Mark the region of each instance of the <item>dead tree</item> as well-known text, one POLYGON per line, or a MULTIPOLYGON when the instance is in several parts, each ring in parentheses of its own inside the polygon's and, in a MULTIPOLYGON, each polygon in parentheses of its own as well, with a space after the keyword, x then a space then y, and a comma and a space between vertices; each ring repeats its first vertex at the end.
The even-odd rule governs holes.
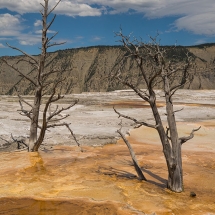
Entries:
POLYGON ((168 169, 168 178, 167 187, 174 192, 183 192, 183 176, 182 163, 181 148, 182 144, 194 137, 194 132, 200 129, 193 129, 189 136, 179 138, 176 123, 175 115, 176 112, 173 108, 173 96, 177 90, 183 87, 187 84, 191 83, 195 69, 192 63, 192 58, 186 52, 185 57, 182 61, 178 59, 178 56, 172 56, 170 60, 168 57, 168 52, 173 51, 166 47, 161 47, 157 41, 157 36, 154 38, 150 37, 150 43, 144 43, 135 39, 131 40, 131 36, 125 36, 121 31, 115 35, 118 36, 125 49, 126 53, 123 57, 117 68, 112 75, 120 83, 133 90, 140 98, 149 103, 154 117, 154 125, 122 114, 116 110, 115 111, 118 115, 120 117, 132 120, 138 127, 142 126, 146 126, 157 130, 163 147, 163 151, 168 169), (167 127, 165 127, 160 115, 156 101, 156 89, 159 88, 163 90, 166 106, 167 127), (131 70, 128 65, 132 62, 131 61, 136 63, 131 70), (142 90, 143 87, 147 89, 142 90))
POLYGON ((64 43, 60 43, 52 42, 58 32, 50 37, 46 36, 55 19, 57 15, 54 15, 48 23, 48 18, 59 4, 61 0, 58 1, 53 8, 49 9, 49 0, 44 0, 44 4, 42 4, 42 10, 40 11, 42 18, 42 32, 41 49, 41 53, 38 57, 28 54, 20 49, 7 44, 11 48, 20 52, 24 55, 23 59, 11 65, 6 59, 2 59, 5 64, 6 64, 20 75, 24 79, 30 82, 34 89, 34 100, 33 105, 27 101, 18 93, 19 101, 21 109, 19 110, 21 115, 27 116, 31 120, 30 129, 28 151, 38 151, 39 148, 44 139, 47 129, 59 126, 63 126, 67 127, 74 138, 77 143, 77 141, 68 123, 64 122, 59 122, 70 116, 68 115, 61 116, 62 112, 69 109, 73 106, 78 102, 77 100, 73 102, 73 104, 63 108, 56 107, 54 111, 51 111, 51 104, 65 97, 60 94, 60 89, 62 84, 66 77, 62 77, 68 66, 69 65, 59 66, 53 63, 51 67, 49 63, 53 61, 47 51, 50 47, 57 46, 64 43), (33 74, 26 74, 21 71, 18 66, 23 61, 27 62, 31 66, 32 70, 34 70, 33 74), (49 94, 48 100, 46 99, 42 117, 42 125, 39 125, 39 114, 41 110, 42 100, 45 94, 49 94), (28 106, 29 110, 25 110, 24 106, 28 106), (38 127, 40 131, 38 136, 38 127))
MULTIPOLYGON (((146 182, 146 179, 142 171, 140 166, 139 165, 134 152, 132 147, 130 143, 126 138, 124 134, 123 134, 121 130, 122 128, 122 122, 121 120, 120 127, 121 125, 120 129, 117 130, 117 132, 121 137, 125 143, 130 153, 134 166, 135 169, 137 173, 139 180, 145 180, 146 182)), ((118 113, 116 109, 114 107, 114 111, 117 113, 118 113)))

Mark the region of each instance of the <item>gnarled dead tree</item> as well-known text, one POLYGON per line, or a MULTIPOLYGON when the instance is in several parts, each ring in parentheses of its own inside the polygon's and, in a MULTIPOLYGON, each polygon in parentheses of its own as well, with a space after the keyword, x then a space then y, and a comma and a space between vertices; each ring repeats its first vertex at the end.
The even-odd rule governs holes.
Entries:
POLYGON ((194 137, 194 132, 201 128, 193 129, 189 136, 185 137, 179 137, 176 124, 175 113, 173 106, 173 96, 177 90, 191 83, 196 68, 192 62, 192 58, 187 54, 184 55, 184 59, 178 59, 179 56, 174 56, 171 61, 168 59, 168 55, 171 50, 167 47, 161 47, 157 41, 157 37, 149 39, 151 42, 147 44, 135 39, 131 40, 130 36, 124 36, 121 30, 120 32, 116 34, 119 38, 125 49, 126 53, 112 76, 119 82, 132 89, 140 98, 149 103, 154 117, 154 124, 150 124, 146 122, 138 120, 123 114, 115 110, 119 117, 129 119, 136 123, 137 127, 146 126, 157 130, 163 147, 163 151, 168 169, 168 180, 167 187, 171 190, 177 192, 183 191, 183 176, 182 163, 181 148, 182 144, 194 137), (156 101, 156 93, 155 89, 159 88, 162 89, 164 94, 166 106, 167 127, 165 127, 160 115, 156 101), (131 61, 135 63, 133 69, 127 68, 131 61), (142 90, 143 87, 147 89, 142 90))
POLYGON ((6 64, 19 74, 22 78, 30 82, 34 89, 34 100, 33 105, 27 101, 18 93, 19 101, 21 109, 19 110, 21 115, 23 115, 29 118, 31 122, 29 140, 28 151, 38 151, 39 148, 45 137, 46 130, 50 128, 59 126, 63 126, 67 127, 77 143, 78 143, 68 123, 64 122, 59 122, 70 116, 68 115, 61 116, 62 112, 69 109, 76 104, 78 100, 74 101, 73 104, 63 108, 56 107, 54 111, 51 111, 51 104, 58 101, 65 97, 60 94, 61 86, 66 78, 64 77, 64 73, 68 68, 69 65, 66 63, 60 66, 56 65, 53 60, 47 52, 48 48, 60 45, 64 43, 60 43, 52 42, 53 38, 57 35, 57 32, 50 37, 46 36, 55 19, 57 15, 54 15, 48 23, 48 18, 55 9, 61 0, 56 3, 55 6, 49 9, 49 0, 44 0, 44 4, 42 4, 42 11, 40 11, 42 18, 42 32, 41 49, 41 53, 39 57, 33 56, 19 49, 8 44, 7 45, 11 48, 20 52, 24 55, 23 59, 13 64, 8 63, 7 59, 2 59, 5 64, 6 64), (19 64, 23 61, 27 62, 31 68, 32 73, 24 74, 20 68, 19 70, 19 64), (40 111, 43 112, 42 121, 42 125, 39 125, 39 115, 40 111), (41 111, 42 99, 45 103, 44 111, 41 111), (45 100, 43 96, 49 94, 49 98, 45 100), (38 136, 38 127, 40 131, 38 136), (24 108, 28 105, 28 109, 24 108))
MULTIPOLYGON (((121 130, 122 128, 122 120, 121 123, 118 125, 120 125, 120 129, 117 130, 117 132, 121 137, 125 143, 130 153, 134 166, 135 169, 137 173, 139 180, 145 180, 146 182, 146 179, 142 171, 140 166, 139 165, 134 152, 132 147, 130 143, 126 138, 124 134, 123 134, 121 130)), ((119 114, 120 116, 119 112, 117 112, 117 111, 114 107, 114 111, 119 114)))

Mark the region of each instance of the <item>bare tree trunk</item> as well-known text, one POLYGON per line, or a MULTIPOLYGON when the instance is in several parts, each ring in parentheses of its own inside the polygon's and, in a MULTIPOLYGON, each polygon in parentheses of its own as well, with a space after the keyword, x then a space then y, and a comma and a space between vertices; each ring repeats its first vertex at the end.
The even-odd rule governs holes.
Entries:
POLYGON ((38 151, 38 150, 44 139, 46 131, 46 126, 47 126, 46 122, 46 118, 43 123, 39 137, 37 140, 38 141, 35 141, 32 151, 38 151))
MULTIPOLYGON (((47 29, 48 4, 48 0, 46 2, 45 0, 43 19, 42 39, 42 46, 40 59, 39 64, 38 72, 37 83, 38 89, 36 89, 35 97, 34 102, 34 107, 32 120, 31 124, 32 132, 30 131, 29 150, 30 151, 38 151, 39 146, 35 147, 36 143, 38 142, 37 137, 37 129, 38 125, 39 113, 41 103, 42 95, 42 89, 41 85, 42 79, 41 77, 44 72, 45 66, 46 53, 47 49, 46 45, 47 41, 46 37, 47 29), (32 139, 31 137, 32 135, 32 139)), ((45 136, 45 131, 44 134, 45 136)), ((43 138, 44 140, 44 135, 43 138)))
POLYGON ((155 119, 157 126, 158 124, 157 130, 163 147, 163 151, 165 158, 168 170, 168 178, 167 187, 171 190, 177 192, 182 192, 183 190, 183 173, 182 169, 181 150, 181 144, 179 140, 178 141, 178 136, 175 118, 174 115, 173 106, 171 102, 171 98, 167 94, 166 97, 166 101, 167 119, 170 132, 170 139, 172 144, 170 144, 169 140, 162 123, 159 112, 158 111, 156 103, 156 98, 155 94, 153 90, 151 90, 150 93, 150 97, 149 102, 155 119))
POLYGON ((192 62, 193 60, 188 51, 184 60, 180 62, 179 58, 175 56, 173 60, 168 60, 168 51, 173 51, 170 49, 166 49, 160 46, 160 42, 157 41, 157 37, 150 37, 151 43, 147 44, 132 38, 132 42, 129 36, 124 36, 121 31, 115 35, 120 37, 121 41, 127 52, 123 57, 119 67, 113 77, 116 77, 118 81, 131 88, 140 98, 149 103, 156 123, 155 127, 147 123, 122 114, 118 113, 119 117, 123 117, 132 120, 139 126, 147 126, 156 129, 159 135, 163 147, 163 151, 168 169, 168 178, 167 187, 174 192, 183 192, 183 173, 182 168, 181 145, 194 137, 194 132, 199 130, 201 127, 192 130, 189 136, 181 137, 179 139, 174 112, 179 112, 173 110, 173 105, 172 98, 175 92, 186 84, 190 84, 192 82, 196 69, 193 72, 192 62), (166 105, 166 114, 168 127, 164 129, 156 101, 156 95, 154 90, 157 86, 159 89, 162 84, 166 105), (128 57, 133 58, 136 62, 139 71, 133 75, 129 67, 129 76, 126 74, 128 57), (146 86, 146 90, 139 89, 140 83, 144 84, 146 86))
POLYGON ((165 130, 157 108, 156 101, 156 96, 153 90, 150 90, 150 97, 149 102, 155 119, 157 126, 158 124, 157 130, 163 147, 163 151, 165 158, 168 170, 168 178, 167 187, 171 190, 175 192, 182 192, 183 190, 183 173, 182 169, 181 148, 181 143, 178 138, 178 134, 177 129, 176 122, 174 114, 172 101, 171 99, 168 79, 165 79, 165 83, 164 87, 165 87, 166 110, 167 117, 168 129, 170 132, 170 137, 168 137, 168 135, 165 130))
POLYGON ((35 142, 33 147, 33 151, 38 151, 38 150, 44 139, 47 127, 47 111, 51 101, 53 97, 54 93, 50 96, 50 97, 45 106, 43 113, 43 121, 39 137, 35 142))
POLYGON ((178 134, 175 117, 174 113, 172 100, 171 93, 169 85, 169 80, 165 74, 164 79, 164 88, 166 103, 166 109, 168 126, 170 133, 170 137, 172 149, 172 154, 173 156, 168 159, 170 163, 169 166, 170 166, 169 170, 168 183, 167 187, 173 191, 178 192, 182 192, 183 190, 183 172, 182 168, 181 147, 181 142, 179 141, 178 134))
POLYGON ((169 171, 167 187, 168 188, 173 191, 176 192, 182 192, 183 190, 183 175, 182 166, 182 162, 180 157, 178 157, 177 161, 175 158, 175 161, 171 167, 170 171, 169 171))
POLYGON ((183 172, 182 167, 181 148, 181 144, 178 138, 178 134, 176 125, 175 120, 174 113, 172 110, 172 105, 169 101, 166 106, 167 110, 169 108, 167 115, 168 124, 170 132, 171 146, 171 156, 168 156, 167 163, 168 161, 168 182, 167 187, 171 190, 177 192, 182 192, 183 190, 183 172))
POLYGON ((66 126, 75 140, 79 147, 80 146, 73 132, 69 126, 71 124, 66 122, 60 123, 58 122, 65 119, 70 115, 60 116, 60 113, 71 108, 73 106, 79 101, 77 99, 73 104, 63 107, 60 110, 57 104, 55 109, 52 113, 50 110, 48 118, 47 115, 47 111, 51 104, 65 97, 61 95, 60 96, 61 90, 56 90, 59 86, 66 78, 62 76, 64 72, 69 64, 67 63, 65 67, 61 67, 49 66, 51 62, 47 57, 47 52, 48 48, 60 45, 65 43, 63 42, 59 43, 55 42, 51 42, 58 32, 51 36, 47 38, 47 34, 55 19, 56 15, 53 16, 50 22, 48 22, 48 17, 55 9, 62 0, 58 0, 54 6, 50 10, 49 5, 49 0, 43 0, 45 4, 41 4, 43 8, 40 12, 42 16, 42 28, 41 53, 39 59, 35 58, 36 57, 30 55, 18 48, 11 46, 7 43, 8 47, 9 47, 20 52, 27 57, 27 61, 36 71, 36 75, 33 77, 25 74, 19 69, 18 64, 23 60, 19 60, 16 64, 9 64, 4 58, 3 61, 5 63, 15 71, 19 73, 19 75, 29 81, 34 87, 35 92, 34 97, 34 101, 33 105, 28 102, 18 93, 19 101, 21 109, 19 110, 21 115, 26 116, 31 120, 29 140, 28 149, 30 151, 38 151, 39 148, 44 139, 47 128, 52 128, 58 126, 66 126), (42 125, 39 125, 39 114, 41 107, 41 101, 44 95, 49 92, 49 88, 52 93, 48 100, 45 104, 45 108, 43 112, 43 116, 42 118, 43 122, 42 125), (23 103, 29 107, 30 107, 30 111, 24 108, 23 103), (37 136, 37 129, 40 128, 39 139, 37 136))
POLYGON ((144 180, 147 181, 139 165, 134 152, 132 147, 129 142, 126 138, 122 133, 121 130, 117 130, 117 131, 120 135, 127 146, 129 150, 134 166, 140 180, 144 180))
POLYGON ((41 102, 41 97, 42 97, 41 93, 41 89, 36 89, 34 100, 34 102, 32 110, 32 115, 30 129, 29 146, 29 151, 33 151, 33 149, 34 145, 37 140, 37 131, 38 127, 39 113, 41 102))

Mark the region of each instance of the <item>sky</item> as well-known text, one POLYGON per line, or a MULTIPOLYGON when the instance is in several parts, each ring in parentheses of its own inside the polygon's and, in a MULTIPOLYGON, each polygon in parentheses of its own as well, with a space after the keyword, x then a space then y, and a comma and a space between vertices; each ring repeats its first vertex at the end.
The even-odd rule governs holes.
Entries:
MULTIPOLYGON (((149 42, 149 36, 155 36, 158 32, 161 45, 182 45, 184 46, 215 42, 215 0, 120 0, 61 0, 54 12, 57 16, 49 32, 49 37, 56 32, 59 32, 54 42, 66 42, 64 45, 51 48, 50 52, 60 49, 66 49, 93 46, 102 45, 120 45, 119 39, 114 35, 122 29, 124 35, 130 35, 135 38, 140 38, 145 42, 149 42)), ((6 43, 21 49, 30 54, 35 55, 40 53, 41 33, 41 16, 40 11, 42 7, 40 3, 44 4, 44 0, 0 0, 0 56, 6 56, 21 55, 18 51, 9 48, 6 43)), ((49 0, 50 9, 58 0, 49 0)), ((53 17, 51 15, 49 20, 53 17)))

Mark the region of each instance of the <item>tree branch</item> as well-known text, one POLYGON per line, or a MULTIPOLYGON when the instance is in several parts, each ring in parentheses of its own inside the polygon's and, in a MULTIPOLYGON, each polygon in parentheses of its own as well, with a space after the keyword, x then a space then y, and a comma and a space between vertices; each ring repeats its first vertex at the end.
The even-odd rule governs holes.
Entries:
MULTIPOLYGON (((73 132, 69 126, 70 124, 63 122, 64 123, 55 124, 47 125, 47 128, 51 128, 63 126, 66 126, 70 132, 73 137, 75 141, 79 148, 80 147, 81 147, 79 142, 78 142, 76 137, 75 136, 73 132)), ((83 152, 82 148, 81 151, 83 152)))
MULTIPOLYGON (((49 28, 50 28, 54 21, 56 17, 56 14, 55 14, 51 21, 48 25, 45 30, 47 31, 45 32, 47 32, 49 28)), ((48 15, 47 14, 47 16, 48 16, 48 15)), ((48 41, 48 40, 47 39, 47 41, 48 41)))
POLYGON ((34 107, 29 103, 19 94, 18 93, 19 100, 23 102, 32 108, 34 107))
POLYGON ((201 125, 199 128, 195 129, 193 129, 189 136, 185 137, 183 137, 179 138, 180 143, 182 144, 186 142, 194 137, 194 132, 198 131, 201 127, 201 125))
MULTIPOLYGON (((76 137, 73 132, 69 126, 69 124, 67 123, 63 124, 67 127, 73 137, 75 141, 79 148, 80 147, 81 147, 79 142, 78 142, 76 137)), ((83 152, 82 148, 81 151, 83 152)))
POLYGON ((30 55, 18 48, 13 46, 11 46, 7 43, 6 43, 8 47, 10 47, 12 49, 16 50, 20 52, 31 59, 35 62, 37 66, 39 66, 37 61, 34 57, 30 55))
POLYGON ((56 43, 53 43, 49 45, 47 45, 47 48, 54 47, 52 46, 57 46, 65 44, 67 42, 63 42, 59 43, 55 42, 56 43))
POLYGON ((141 126, 145 126, 150 127, 156 129, 157 127, 158 126, 154 125, 141 121, 139 121, 134 118, 124 115, 120 113, 113 107, 113 108, 115 112, 116 113, 117 113, 119 118, 122 117, 133 121, 137 124, 141 126))
POLYGON ((173 113, 179 112, 183 110, 185 108, 181 108, 181 109, 173 111, 173 113))
POLYGON ((0 140, 1 139, 7 143, 10 144, 10 142, 0 136, 0 140))
POLYGON ((1 60, 8 65, 8 66, 12 68, 17 72, 23 77, 30 81, 35 87, 36 85, 36 84, 33 79, 32 79, 26 75, 21 72, 18 68, 14 67, 15 66, 10 64, 4 59, 1 60))
POLYGON ((17 143, 17 148, 20 149, 20 144, 22 144, 27 148, 28 148, 27 144, 21 139, 22 140, 15 139, 12 134, 11 132, 11 137, 13 140, 13 141, 17 143))
POLYGON ((17 66, 20 62, 24 62, 28 63, 34 67, 34 69, 38 69, 38 65, 34 65, 37 64, 35 62, 31 62, 30 60, 21 59, 16 62, 17 66))
POLYGON ((127 81, 122 81, 123 83, 129 87, 134 90, 134 91, 139 97, 148 102, 149 100, 149 98, 147 94, 144 95, 140 92, 142 91, 138 89, 132 84, 127 81))
POLYGON ((24 110, 21 100, 19 100, 19 105, 20 103, 21 110, 17 110, 17 111, 21 111, 20 115, 25 116, 26 116, 30 119, 32 120, 31 113, 32 115, 32 110, 29 111, 25 110, 24 110), (23 114, 22 115, 22 113, 23 113, 23 114))
POLYGON ((47 16, 49 16, 55 9, 61 1, 62 0, 59 0, 52 9, 48 12, 47 16))
POLYGON ((124 135, 123 135, 121 131, 122 127, 122 120, 120 124, 121 125, 120 129, 117 130, 117 132, 121 137, 128 148, 129 151, 134 165, 136 171, 140 180, 144 180, 147 181, 140 167, 139 166, 138 162, 136 158, 135 154, 131 145, 124 135))
MULTIPOLYGON (((74 106, 78 103, 78 100, 74 100, 76 101, 72 104, 64 108, 63 107, 59 110, 57 112, 57 110, 50 115, 47 119, 47 122, 49 122, 53 117, 58 115, 63 111, 67 110, 74 106)), ((70 115, 66 115, 65 118, 69 116, 70 115)), ((64 119, 63 117, 62 119, 64 119)))
MULTIPOLYGON (((51 123, 63 120, 64 119, 65 119, 71 115, 68 114, 64 116, 61 115, 61 118, 56 118, 51 120, 47 120, 47 123, 51 123)), ((57 114, 58 116, 60 115, 58 114, 57 114)), ((54 116, 56 116, 55 114, 54 116)), ((64 108, 64 110, 65 110, 65 109, 64 108)), ((62 111, 63 111, 63 110, 62 109, 62 111)))
POLYGON ((47 44, 59 33, 57 32, 47 40, 47 44))

